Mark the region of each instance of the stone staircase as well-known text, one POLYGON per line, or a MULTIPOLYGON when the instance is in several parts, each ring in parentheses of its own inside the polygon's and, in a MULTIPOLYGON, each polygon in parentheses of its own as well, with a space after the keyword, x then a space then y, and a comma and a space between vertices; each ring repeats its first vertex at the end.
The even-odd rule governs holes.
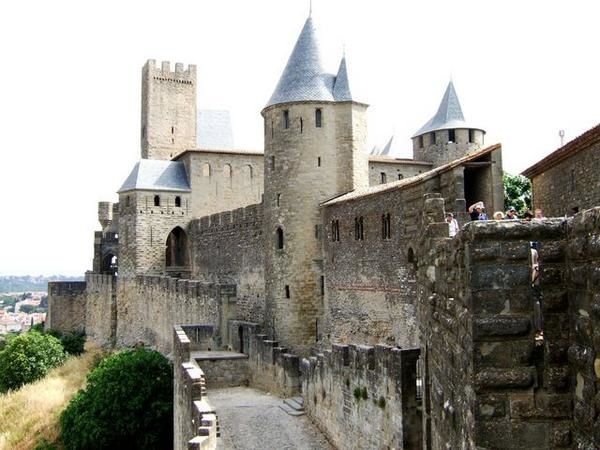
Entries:
POLYGON ((299 396, 298 397, 294 397, 286 399, 283 402, 279 407, 288 414, 292 416, 300 416, 305 414, 303 398, 299 396))

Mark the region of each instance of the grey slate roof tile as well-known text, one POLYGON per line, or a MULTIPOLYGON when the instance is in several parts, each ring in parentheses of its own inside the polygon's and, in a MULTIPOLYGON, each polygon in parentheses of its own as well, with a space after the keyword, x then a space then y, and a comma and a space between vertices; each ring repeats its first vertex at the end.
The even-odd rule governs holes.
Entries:
POLYGON ((197 144, 198 148, 207 149, 233 149, 233 135, 230 115, 229 111, 223 110, 199 110, 197 114, 197 144))
POLYGON ((134 167, 132 171, 118 191, 119 193, 132 190, 146 190, 169 191, 187 192, 191 191, 186 170, 183 162, 177 161, 172 161, 141 159, 134 167))
POLYGON ((479 129, 481 128, 471 126, 465 122, 460 103, 458 98, 452 81, 450 81, 437 111, 435 115, 420 129, 412 136, 414 137, 438 130, 460 128, 470 128, 479 129))
POLYGON ((345 58, 341 61, 339 74, 340 78, 337 91, 340 96, 339 100, 335 94, 336 77, 332 74, 325 72, 322 65, 318 41, 312 18, 308 17, 273 94, 265 107, 277 104, 298 101, 343 101, 352 100, 346 70, 345 58))

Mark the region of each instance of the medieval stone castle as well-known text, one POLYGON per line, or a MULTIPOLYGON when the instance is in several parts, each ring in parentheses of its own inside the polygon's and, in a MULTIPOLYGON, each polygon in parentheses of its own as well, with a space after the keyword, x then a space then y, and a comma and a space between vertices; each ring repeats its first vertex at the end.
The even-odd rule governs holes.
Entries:
POLYGON ((596 387, 600 364, 595 358, 598 274, 588 269, 599 257, 600 212, 592 209, 569 219, 470 223, 466 206, 482 200, 489 211, 504 210, 501 145, 484 146, 484 130, 465 121, 453 83, 449 84, 436 113, 412 138, 414 159, 402 159, 366 149, 368 105, 354 101, 343 57, 336 75, 323 71, 315 29, 308 17, 276 88, 261 113, 264 119, 264 151, 233 150, 225 113, 196 110, 196 67, 148 61, 142 71, 141 158, 118 191, 119 203, 100 202, 98 212, 102 230, 95 233, 93 270, 86 274, 86 282, 51 283, 48 328, 64 329, 84 328, 89 338, 108 346, 127 347, 142 343, 173 357, 175 369, 175 448, 214 448, 217 411, 211 410, 203 387, 249 384, 285 396, 302 395, 307 412, 337 448, 596 448, 596 387), (532 291, 530 241, 540 242, 542 283, 532 291), (534 299, 543 296, 544 342, 541 347, 534 342, 534 299), (451 239, 444 216, 452 211, 463 229, 451 239), (357 405, 352 392, 359 387, 375 401, 357 405), (211 354, 217 350, 228 350, 232 357, 211 354))

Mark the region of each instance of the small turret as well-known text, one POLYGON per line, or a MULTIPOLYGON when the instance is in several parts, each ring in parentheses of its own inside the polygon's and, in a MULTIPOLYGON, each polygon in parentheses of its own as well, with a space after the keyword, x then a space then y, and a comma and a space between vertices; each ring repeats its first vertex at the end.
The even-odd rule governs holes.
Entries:
POLYGON ((414 159, 431 162, 435 166, 439 166, 478 150, 483 146, 485 133, 483 129, 472 126, 465 121, 459 100, 452 81, 450 81, 436 113, 413 137, 413 151, 414 159))

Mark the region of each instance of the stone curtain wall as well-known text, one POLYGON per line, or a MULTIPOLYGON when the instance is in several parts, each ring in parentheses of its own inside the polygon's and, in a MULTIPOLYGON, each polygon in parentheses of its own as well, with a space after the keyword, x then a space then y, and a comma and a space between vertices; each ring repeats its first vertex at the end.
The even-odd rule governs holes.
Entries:
POLYGON ((76 330, 84 330, 86 318, 86 282, 48 282, 48 312, 45 324, 45 330, 51 329, 66 332, 76 330))
POLYGON ((88 338, 103 346, 110 346, 114 345, 116 335, 117 321, 116 290, 116 277, 111 275, 98 274, 86 272, 87 294, 85 324, 85 331, 88 338))
POLYGON ((389 158, 373 156, 369 156, 369 185, 372 186, 382 184, 382 172, 385 176, 386 182, 390 182, 414 176, 432 169, 432 164, 423 161, 405 160, 399 160, 392 157, 389 158))
POLYGON ((260 203, 264 187, 264 155, 260 153, 202 150, 187 152, 178 159, 185 164, 189 179, 192 192, 191 210, 190 215, 197 218, 250 205, 260 203))
POLYGON ((569 220, 568 231, 567 263, 569 276, 568 295, 571 331, 568 355, 571 366, 571 377, 574 408, 574 441, 582 448, 600 448, 600 276, 600 208, 595 208, 579 214, 569 220))
POLYGON ((417 410, 416 387, 416 364, 420 350, 406 350, 385 346, 375 346, 334 345, 332 350, 307 359, 302 359, 302 393, 307 413, 337 448, 354 448, 369 449, 382 448, 421 449, 421 419, 417 410))
POLYGON ((600 205, 600 189, 598 185, 598 172, 600 167, 598 155, 600 151, 600 140, 598 131, 589 130, 591 134, 587 142, 575 143, 576 146, 585 146, 586 148, 575 153, 570 157, 547 169, 532 178, 533 202, 535 208, 542 208, 546 217, 560 217, 573 214, 572 208, 578 207, 580 211, 600 205))
POLYGON ((567 353, 569 338, 568 304, 565 283, 564 249, 566 244, 565 223, 559 219, 540 222, 494 221, 470 223, 454 240, 447 239, 441 224, 431 224, 419 255, 419 279, 423 287, 420 292, 418 313, 423 353, 425 434, 426 444, 434 448, 458 448, 465 443, 470 447, 523 449, 540 448, 565 448, 571 445, 572 408, 567 353), (545 346, 535 348, 534 344, 533 315, 533 293, 530 283, 530 241, 540 241, 541 285, 545 346))
POLYGON ((264 316, 264 237, 262 233, 262 203, 194 220, 190 225, 191 241, 192 278, 212 283, 236 285, 236 303, 231 318, 262 323, 264 316))
POLYGON ((376 194, 326 206, 323 211, 324 237, 325 324, 320 336, 327 342, 349 343, 353 342, 394 344, 404 347, 416 346, 418 342, 415 306, 417 296, 414 263, 409 262, 409 253, 416 254, 418 245, 417 239, 422 230, 423 195, 432 192, 440 192, 448 205, 455 205, 457 209, 464 211, 464 191, 462 181, 462 170, 456 170, 401 189, 389 190, 376 194), (382 237, 382 217, 390 213, 391 227, 389 240, 382 237), (355 220, 358 216, 363 218, 364 240, 355 240, 355 220), (331 223, 335 220, 339 222, 340 240, 332 241, 331 223))
POLYGON ((226 303, 229 299, 226 293, 221 294, 222 287, 194 281, 155 276, 138 276, 133 278, 120 277, 118 285, 117 322, 117 345, 127 347, 142 343, 157 350, 166 355, 172 353, 172 329, 175 324, 204 323, 217 325, 220 323, 221 297, 226 303))
POLYGON ((173 332, 174 395, 174 450, 205 450, 217 448, 217 418, 214 410, 206 398, 206 382, 204 373, 190 356, 190 350, 194 343, 180 326, 176 325, 173 332))

